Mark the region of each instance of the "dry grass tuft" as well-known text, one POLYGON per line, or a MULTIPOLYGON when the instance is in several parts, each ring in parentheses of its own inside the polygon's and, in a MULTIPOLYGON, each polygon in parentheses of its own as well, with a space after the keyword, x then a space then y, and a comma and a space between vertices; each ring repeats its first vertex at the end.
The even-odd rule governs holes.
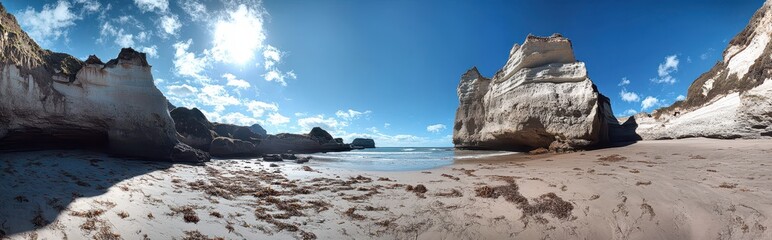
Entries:
POLYGON ((118 240, 122 239, 120 235, 111 231, 113 230, 108 226, 104 226, 102 227, 101 227, 97 234, 92 237, 96 240, 118 240))
POLYGON ((185 231, 185 236, 181 239, 186 240, 219 240, 224 239, 219 237, 211 238, 208 236, 203 234, 196 230, 192 231, 185 231))
POLYGON ((606 162, 615 162, 622 161, 627 159, 628 158, 617 154, 613 154, 608 156, 598 158, 598 160, 606 162))
POLYGON ((426 193, 428 191, 426 187, 424 185, 420 184, 416 185, 413 189, 413 192, 420 193, 426 193))
POLYGON ((554 193, 550 192, 542 195, 538 198, 533 199, 535 203, 534 204, 530 204, 527 198, 523 196, 519 193, 519 186, 513 181, 507 184, 507 185, 494 187, 484 186, 480 187, 475 190, 478 197, 491 198, 496 198, 503 196, 506 201, 514 203, 517 207, 523 211, 523 217, 530 217, 548 213, 557 218, 564 219, 568 219, 571 215, 574 206, 570 203, 565 201, 554 193))
POLYGON ((172 212, 170 215, 182 214, 183 216, 183 220, 187 223, 196 223, 200 221, 200 220, 195 211, 196 206, 190 205, 184 205, 186 206, 176 207, 170 207, 172 212))
POLYGON ((16 196, 14 199, 19 202, 21 203, 22 202, 29 202, 29 201, 26 196, 18 195, 20 196, 16 196))
POLYGON ((723 182, 725 183, 722 183, 718 186, 721 188, 733 189, 737 187, 739 185, 735 183, 729 183, 723 182))
POLYGON ((651 181, 638 181, 636 184, 636 186, 640 186, 642 185, 646 186, 651 184, 651 181))
POLYGON ((689 155, 690 159, 697 159, 701 160, 702 159, 706 159, 706 158, 700 155, 690 155, 690 157, 689 155))
POLYGON ((220 212, 214 211, 212 212, 210 212, 210 216, 216 217, 217 218, 221 218, 223 217, 222 214, 218 213, 220 212))
POLYGON ((459 181, 460 179, 461 178, 457 177, 447 174, 441 174, 441 176, 449 178, 456 181, 459 181))
POLYGON ((31 221, 33 225, 37 228, 43 227, 49 223, 42 215, 42 210, 37 210, 35 214, 35 215, 31 221))
POLYGON ((566 219, 571 216, 571 213, 573 209, 573 205, 570 203, 565 201, 554 193, 550 192, 542 195, 538 198, 534 198, 535 204, 523 207, 524 215, 533 216, 539 214, 548 213, 557 218, 562 219, 566 219))
POLYGON ((116 214, 123 219, 124 219, 130 216, 129 215, 127 212, 123 211, 119 212, 116 214))
POLYGON ((97 221, 94 219, 87 219, 84 223, 80 225, 80 228, 85 231, 89 231, 89 232, 97 229, 96 224, 97 221))
POLYGON ((317 239, 317 236, 313 233, 311 232, 301 231, 300 236, 302 240, 312 240, 317 239))
POLYGON ((355 213, 356 209, 357 208, 351 207, 353 208, 349 208, 345 213, 344 211, 344 215, 349 217, 355 220, 365 220, 366 218, 365 216, 355 213))
POLYGON ((84 211, 74 211, 69 214, 72 216, 89 218, 93 218, 98 216, 104 213, 105 211, 101 209, 90 209, 92 210, 84 211))
POLYGON ((475 189, 476 195, 477 197, 490 198, 494 198, 499 196, 494 194, 494 189, 486 185, 487 186, 477 187, 479 188, 475 189))

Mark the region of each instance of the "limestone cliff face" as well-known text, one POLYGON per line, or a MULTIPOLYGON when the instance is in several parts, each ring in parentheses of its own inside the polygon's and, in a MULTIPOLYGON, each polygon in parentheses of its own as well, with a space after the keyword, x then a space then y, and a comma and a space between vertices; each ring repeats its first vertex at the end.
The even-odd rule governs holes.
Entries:
POLYGON ((483 77, 474 67, 462 75, 457 91, 460 103, 456 115, 453 140, 456 147, 467 148, 525 150, 541 147, 559 149, 585 148, 607 140, 606 119, 603 115, 603 101, 608 99, 601 96, 588 76, 583 62, 577 62, 573 54, 571 42, 557 33, 549 37, 528 36, 522 45, 515 45, 510 52, 510 56, 505 66, 490 79, 483 77))
POLYGON ((85 63, 69 55, 43 50, 21 30, 14 18, 0 6, 0 84, 0 146, 5 150, 40 145, 76 145, 72 147, 86 147, 100 145, 117 154, 149 159, 199 161, 207 159, 179 159, 183 156, 202 156, 198 154, 185 154, 180 151, 189 151, 188 147, 178 146, 174 124, 167 110, 167 100, 154 84, 152 75, 144 54, 130 49, 122 49, 117 58, 104 63, 93 55, 85 63))
POLYGON ((703 74, 690 85, 686 99, 675 103, 671 106, 657 110, 650 114, 640 114, 635 116, 639 124, 637 132, 645 139, 661 139, 695 137, 730 138, 758 138, 772 135, 772 73, 772 1, 767 1, 753 16, 745 29, 732 39, 723 53, 723 58, 709 71, 703 74))

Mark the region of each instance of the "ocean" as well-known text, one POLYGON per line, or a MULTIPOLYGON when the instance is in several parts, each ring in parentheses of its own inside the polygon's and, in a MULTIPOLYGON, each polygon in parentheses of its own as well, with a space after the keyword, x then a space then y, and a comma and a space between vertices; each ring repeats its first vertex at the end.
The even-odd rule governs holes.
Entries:
POLYGON ((457 150, 451 147, 381 147, 345 152, 338 152, 311 154, 307 156, 312 156, 312 161, 325 166, 372 171, 406 171, 425 170, 432 169, 453 164, 454 162, 478 158, 515 154, 515 152, 497 151, 489 151, 457 150))

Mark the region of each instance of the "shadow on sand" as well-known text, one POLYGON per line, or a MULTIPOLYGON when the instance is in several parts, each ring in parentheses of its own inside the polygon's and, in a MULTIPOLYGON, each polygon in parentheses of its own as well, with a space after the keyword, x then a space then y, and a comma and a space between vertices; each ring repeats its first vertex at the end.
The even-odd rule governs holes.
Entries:
POLYGON ((642 140, 642 137, 636 133, 638 126, 636 121, 635 116, 629 116, 624 123, 620 123, 616 118, 612 118, 608 123, 608 142, 599 148, 609 148, 622 147, 630 145, 642 140))
POLYGON ((174 163, 119 159, 110 157, 106 154, 86 151, 68 150, 52 150, 48 151, 0 153, 0 239, 6 236, 22 233, 45 227, 51 224, 76 199, 103 195, 110 187, 128 179, 151 172, 167 169, 174 163))

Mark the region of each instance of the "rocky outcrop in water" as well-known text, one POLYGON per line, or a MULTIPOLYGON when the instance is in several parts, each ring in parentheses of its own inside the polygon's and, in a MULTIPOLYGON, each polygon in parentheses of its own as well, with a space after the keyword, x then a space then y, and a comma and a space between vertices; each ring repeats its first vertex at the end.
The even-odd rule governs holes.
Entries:
POLYGON ((255 125, 249 127, 230 124, 214 123, 209 122, 202 112, 195 108, 189 109, 182 107, 177 107, 170 113, 175 121, 180 141, 184 142, 199 149, 209 152, 214 157, 259 157, 265 154, 274 154, 291 152, 298 153, 308 153, 342 151, 351 150, 351 146, 343 143, 341 138, 335 139, 326 131, 318 127, 313 128, 308 134, 290 134, 286 133, 263 136, 254 132, 255 125))
POLYGON ((352 150, 351 145, 336 141, 328 132, 315 126, 308 134, 299 134, 283 133, 274 135, 270 135, 263 140, 257 147, 258 151, 262 153, 285 153, 289 151, 296 153, 334 152, 345 151, 352 150))
POLYGON ((482 76, 475 67, 462 75, 457 91, 460 103, 457 111, 453 133, 453 142, 458 148, 488 149, 527 150, 541 147, 556 150, 564 150, 589 147, 607 140, 607 118, 603 115, 606 98, 599 94, 595 86, 588 77, 584 63, 576 61, 570 41, 557 33, 549 37, 528 36, 522 45, 515 44, 511 50, 509 59, 503 68, 490 79, 482 76))
POLYGON ((375 143, 373 139, 365 138, 357 138, 352 141, 351 145, 355 147, 370 148, 375 148, 375 143))
POLYGON ((685 100, 679 101, 668 107, 656 110, 651 114, 642 113, 635 116, 639 126, 636 132, 645 139, 665 139, 695 137, 724 138, 756 138, 772 136, 772 57, 772 1, 767 1, 753 16, 746 28, 733 38, 723 53, 723 58, 713 68, 696 79, 690 86, 685 100))
POLYGON ((167 100, 154 84, 150 66, 147 62, 144 54, 129 48, 122 49, 116 58, 104 63, 94 55, 84 62, 64 53, 57 53, 41 49, 18 25, 15 18, 0 5, 0 105, 0 148, 7 150, 16 150, 33 147, 45 148, 52 147, 105 148, 115 154, 146 159, 177 161, 208 161, 207 154, 185 146, 177 140, 174 124, 167 109, 167 100))

